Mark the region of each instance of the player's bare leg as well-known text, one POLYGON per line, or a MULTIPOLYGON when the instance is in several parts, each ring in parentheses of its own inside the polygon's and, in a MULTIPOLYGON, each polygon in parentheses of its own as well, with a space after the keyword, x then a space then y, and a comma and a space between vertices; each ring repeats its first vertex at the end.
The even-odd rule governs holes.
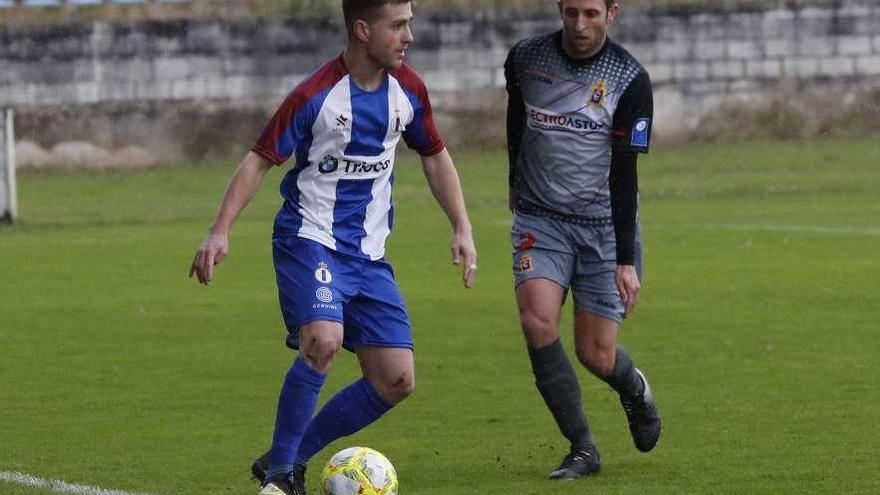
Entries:
POLYGON ((619 325, 616 321, 582 310, 575 310, 575 343, 578 360, 592 373, 606 382, 619 393, 621 404, 626 414, 633 440, 638 450, 645 452, 652 450, 659 438, 661 431, 661 419, 648 382, 643 373, 635 367, 627 351, 616 343, 619 325))
POLYGON ((600 468, 599 456, 589 430, 587 419, 584 413, 581 399, 580 384, 559 340, 559 319, 561 306, 565 296, 565 288, 547 279, 532 279, 517 285, 516 291, 521 323, 538 389, 551 412, 561 432, 570 441, 570 451, 559 466, 548 475, 552 479, 573 479, 598 472, 600 468))
POLYGON ((559 320, 561 308, 565 295, 565 288, 549 279, 540 278, 526 281, 516 286, 516 296, 519 309, 520 321, 526 342, 530 349, 542 348, 553 343, 558 340, 559 332, 559 320))
POLYGON ((343 341, 343 328, 340 322, 319 320, 303 325, 299 331, 299 355, 287 375, 279 400, 278 413, 270 460, 260 495, 306 495, 305 482, 305 464, 295 466, 294 461, 300 445, 313 414, 317 397, 325 377, 337 355, 343 341))
MULTIPOLYGON (((310 421, 298 449, 290 478, 291 486, 295 488, 301 486, 303 491, 294 493, 304 493, 305 468, 310 459, 331 442, 339 438, 351 435, 373 423, 398 403, 411 394, 414 388, 414 375, 413 352, 408 348, 393 348, 364 346, 356 349, 363 373, 363 377, 337 392, 310 421)), ((255 463, 254 474, 259 470, 259 458, 255 463)))
POLYGON ((369 381, 384 401, 392 405, 396 405, 407 397, 414 391, 415 386, 413 350, 405 348, 368 347, 361 347, 356 350, 364 377, 369 381))
MULTIPOLYGON (((362 347, 357 349, 357 354, 365 380, 378 396, 370 400, 369 396, 373 393, 363 381, 356 382, 331 400, 339 400, 350 393, 354 393, 368 403, 373 403, 370 409, 375 413, 363 421, 350 425, 348 429, 338 432, 348 435, 374 421, 392 407, 410 395, 414 389, 414 361, 412 349, 403 348, 362 347)), ((306 462, 325 445, 334 439, 322 434, 318 439, 307 429, 298 453, 292 474, 295 481, 304 482, 306 462)), ((251 469, 254 478, 264 484, 268 470, 269 451, 253 462, 251 469)), ((329 401, 330 407, 318 413, 316 417, 332 415, 334 407, 329 401)), ((317 426, 310 424, 309 430, 317 426)), ((327 419, 328 422, 337 423, 331 419, 327 419)))

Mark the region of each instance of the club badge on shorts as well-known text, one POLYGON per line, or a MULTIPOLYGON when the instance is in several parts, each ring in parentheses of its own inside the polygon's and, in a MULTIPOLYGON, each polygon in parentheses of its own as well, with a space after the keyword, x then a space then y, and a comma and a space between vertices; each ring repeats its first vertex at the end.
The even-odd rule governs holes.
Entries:
POLYGON ((517 262, 517 270, 524 273, 527 272, 531 272, 534 268, 531 255, 526 254, 521 256, 520 256, 517 262))
POLYGON ((321 283, 328 284, 332 282, 332 275, 328 268, 328 266, 325 262, 321 261, 318 266, 314 274, 316 280, 321 283))

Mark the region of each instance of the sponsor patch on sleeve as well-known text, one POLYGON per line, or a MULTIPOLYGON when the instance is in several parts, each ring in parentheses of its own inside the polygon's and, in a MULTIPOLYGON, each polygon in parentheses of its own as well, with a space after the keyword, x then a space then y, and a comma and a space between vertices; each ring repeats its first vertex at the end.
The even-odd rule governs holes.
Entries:
POLYGON ((638 148, 647 149, 649 144, 650 124, 650 118, 639 118, 634 123, 631 135, 631 146, 638 148))

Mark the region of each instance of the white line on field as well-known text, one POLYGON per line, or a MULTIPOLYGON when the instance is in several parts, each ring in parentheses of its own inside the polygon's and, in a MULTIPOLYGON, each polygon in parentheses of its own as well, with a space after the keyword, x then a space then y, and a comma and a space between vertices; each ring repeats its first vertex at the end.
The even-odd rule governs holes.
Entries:
MULTIPOLYGON (((673 228, 704 230, 731 231, 755 231, 789 233, 817 234, 828 235, 850 235, 876 237, 880 235, 880 228, 834 227, 830 227, 799 225, 750 224, 696 223, 694 224, 677 226, 673 228)), ((659 228, 670 227, 666 225, 658 225, 659 228)))
MULTIPOLYGON (((755 231, 802 234, 841 235, 848 235, 874 237, 880 236, 880 228, 840 227, 831 227, 804 225, 754 224, 720 223, 708 223, 670 224, 643 222, 643 231, 655 230, 695 230, 718 231, 755 231)), ((497 220, 494 224, 510 227, 511 222, 509 218, 497 220)))
POLYGON ((0 481, 4 481, 15 484, 38 489, 44 489, 57 493, 79 495, 152 495, 150 494, 138 494, 117 490, 85 485, 70 484, 61 480, 48 480, 31 475, 17 472, 0 471, 0 481))

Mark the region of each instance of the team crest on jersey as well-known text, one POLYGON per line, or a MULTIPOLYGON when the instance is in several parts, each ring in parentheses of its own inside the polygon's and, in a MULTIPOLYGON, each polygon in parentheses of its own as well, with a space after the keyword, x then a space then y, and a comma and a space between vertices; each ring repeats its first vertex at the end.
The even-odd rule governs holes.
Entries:
POLYGON ((393 128, 393 132, 397 134, 403 133, 406 129, 400 116, 401 111, 399 109, 395 109, 394 112, 395 114, 393 128))
POLYGON ((604 79, 600 79, 592 88, 592 92, 588 104, 592 106, 600 106, 603 104, 607 89, 606 85, 606 81, 604 79))
POLYGON ((531 255, 527 254, 520 257, 517 264, 517 271, 524 273, 530 272, 534 270, 533 262, 531 255))
POLYGON ((324 284, 328 284, 332 282, 332 275, 328 268, 328 265, 322 261, 318 263, 318 267, 314 273, 315 279, 319 282, 324 284))

